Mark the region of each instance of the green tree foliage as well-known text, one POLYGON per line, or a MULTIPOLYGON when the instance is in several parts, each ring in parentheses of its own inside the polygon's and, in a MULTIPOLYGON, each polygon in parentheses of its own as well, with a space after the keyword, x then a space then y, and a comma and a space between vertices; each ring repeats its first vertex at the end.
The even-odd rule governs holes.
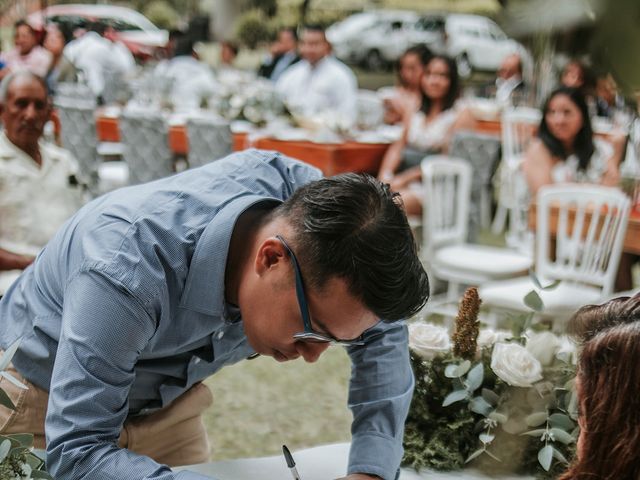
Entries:
POLYGON ((241 14, 236 21, 236 38, 245 46, 250 49, 255 49, 261 43, 269 41, 273 38, 273 33, 268 23, 266 16, 262 10, 254 9, 241 14))
POLYGON ((160 28, 165 29, 171 29, 176 28, 179 15, 169 2, 165 0, 154 0, 146 5, 142 13, 152 22, 160 28))

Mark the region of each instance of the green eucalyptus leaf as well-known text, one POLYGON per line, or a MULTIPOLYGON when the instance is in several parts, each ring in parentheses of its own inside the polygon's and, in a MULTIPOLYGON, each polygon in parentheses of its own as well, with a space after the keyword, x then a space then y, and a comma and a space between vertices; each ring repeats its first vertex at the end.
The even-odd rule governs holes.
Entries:
POLYGON ((535 437, 541 437, 546 431, 547 433, 547 429, 536 429, 530 431, 524 432, 520 435, 525 435, 535 437))
POLYGON ((11 448, 11 444, 10 440, 6 439, 0 443, 0 463, 2 463, 8 455, 11 448))
POLYGON ((38 479, 53 480, 53 477, 47 473, 48 472, 38 470, 34 470, 31 474, 32 478, 34 479, 38 479))
POLYGON ((525 419, 527 426, 531 427, 535 427, 539 426, 543 424, 547 421, 548 416, 548 412, 536 412, 529 415, 525 419))
POLYGON ((553 457, 562 462, 565 464, 568 464, 569 462, 561 452, 555 448, 553 448, 553 457))
POLYGON ((529 277, 532 282, 536 288, 541 289, 543 289, 542 285, 533 269, 530 269, 529 272, 529 277))
POLYGON ((10 347, 5 350, 0 360, 0 371, 4 371, 8 367, 10 363, 12 358, 16 352, 19 346, 21 338, 13 343, 10 347))
POLYGON ((554 427, 560 428, 566 431, 571 431, 575 427, 575 423, 566 415, 561 413, 553 413, 549 418, 550 425, 554 427))
POLYGON ((477 363, 469 372, 465 384, 467 390, 471 393, 478 389, 482 384, 484 377, 484 369, 482 363, 477 363))
POLYGON ((468 458, 465 461, 465 463, 468 463, 482 454, 485 450, 483 449, 479 449, 470 454, 468 458))
POLYGON ((550 444, 541 449, 538 453, 538 461, 545 471, 550 471, 551 464, 553 457, 553 448, 550 444))
POLYGON ((33 444, 33 434, 23 433, 19 434, 11 434, 7 436, 11 441, 13 447, 22 446, 27 447, 31 447, 33 444))
POLYGON ((27 453, 26 458, 26 462, 31 466, 33 470, 38 470, 42 467, 44 466, 44 462, 41 458, 36 455, 32 453, 27 453))
POLYGON ((574 442, 574 439, 572 435, 565 431, 559 428, 552 428, 551 427, 550 432, 553 436, 554 439, 564 444, 569 444, 574 442))
POLYGON ((484 444, 488 444, 492 442, 495 438, 495 435, 486 433, 483 433, 479 435, 479 437, 480 441, 484 444))
POLYGON ((477 396, 472 399, 469 404, 469 408, 474 412, 482 415, 488 417, 493 409, 493 407, 488 403, 480 396, 477 396))
POLYGON ((15 410, 16 408, 14 404, 6 392, 1 388, 0 389, 0 404, 11 410, 15 410))
POLYGON ((494 411, 489 414, 488 417, 489 418, 501 424, 507 423, 508 419, 507 415, 494 411))
POLYGON ((495 460, 499 462, 501 462, 501 461, 498 457, 493 454, 488 450, 485 450, 487 454, 488 455, 495 460))
POLYGON ((456 378, 459 376, 458 373, 458 365, 453 364, 449 364, 445 369, 444 375, 448 378, 456 378))
POLYGON ((445 398, 442 404, 443 408, 444 407, 448 406, 456 402, 466 399, 468 395, 466 390, 456 390, 448 394, 445 398))
POLYGON ((544 309, 544 305, 539 295, 536 291, 532 290, 524 297, 524 301, 525 305, 536 312, 540 312, 544 309))
POLYGON ((489 389, 483 387, 482 392, 482 396, 485 400, 486 401, 493 406, 497 405, 499 401, 500 397, 496 393, 489 389))

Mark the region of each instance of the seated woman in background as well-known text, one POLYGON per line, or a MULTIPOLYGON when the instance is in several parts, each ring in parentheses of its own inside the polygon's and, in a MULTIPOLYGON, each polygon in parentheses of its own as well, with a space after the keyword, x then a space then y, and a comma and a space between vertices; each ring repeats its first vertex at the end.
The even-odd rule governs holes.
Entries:
POLYGON ((600 184, 610 186, 617 186, 620 177, 619 170, 620 157, 618 149, 602 139, 594 138, 585 100, 580 91, 573 88, 561 87, 551 93, 543 109, 543 116, 538 133, 538 139, 532 141, 524 154, 523 171, 531 194, 535 195, 540 187, 548 184, 574 182, 600 184))
POLYGON ((401 193, 407 213, 418 216, 421 212, 421 191, 410 187, 421 179, 420 160, 427 154, 446 152, 451 137, 454 131, 461 128, 470 128, 474 122, 472 115, 457 102, 459 91, 459 80, 455 62, 446 56, 434 55, 426 65, 421 81, 422 97, 421 107, 418 112, 405 115, 403 122, 404 126, 401 138, 391 145, 384 156, 378 177, 381 181, 390 183, 392 188, 401 193), (395 176, 403 160, 403 155, 410 168, 395 176), (408 152, 415 159, 410 162, 408 152))
POLYGON ((601 305, 583 307, 575 314, 570 323, 571 329, 582 345, 576 381, 579 410, 578 421, 580 428, 575 460, 559 480, 635 480, 640 478, 640 462, 638 455, 640 448, 640 396, 638 392, 640 381, 640 292, 632 297, 620 297, 601 305))
POLYGON ((398 85, 394 87, 384 87, 378 91, 383 99, 385 109, 384 122, 388 124, 396 124, 401 122, 405 114, 414 114, 420 107, 422 98, 421 85, 421 80, 426 63, 428 62, 432 55, 431 51, 425 46, 420 45, 409 48, 405 51, 398 61, 397 68, 398 85))

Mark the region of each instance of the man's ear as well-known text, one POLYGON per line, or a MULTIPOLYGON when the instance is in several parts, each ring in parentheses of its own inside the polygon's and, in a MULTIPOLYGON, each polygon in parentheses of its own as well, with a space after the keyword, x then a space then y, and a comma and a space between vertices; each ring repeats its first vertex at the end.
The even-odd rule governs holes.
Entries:
POLYGON ((285 258, 287 257, 287 253, 282 243, 276 237, 269 237, 262 242, 258 248, 254 263, 254 270, 260 275, 269 271, 282 265, 285 258))

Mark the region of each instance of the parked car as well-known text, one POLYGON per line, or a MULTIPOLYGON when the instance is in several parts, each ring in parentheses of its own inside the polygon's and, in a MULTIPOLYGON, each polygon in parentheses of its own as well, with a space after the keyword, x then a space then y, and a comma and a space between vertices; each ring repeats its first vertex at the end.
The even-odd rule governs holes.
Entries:
POLYGON ((397 60, 407 48, 423 43, 435 53, 447 54, 456 60, 460 75, 467 78, 474 70, 496 71, 505 57, 513 53, 520 53, 525 63, 531 58, 522 45, 511 39, 489 18, 477 15, 434 13, 422 15, 409 11, 394 11, 379 10, 355 14, 332 26, 327 31, 327 37, 334 47, 335 56, 346 62, 360 64, 375 70, 390 65, 397 60))
POLYGON ((496 71, 506 56, 515 53, 519 53, 525 65, 530 61, 530 56, 524 47, 516 41, 508 37, 495 22, 485 16, 460 14, 450 14, 445 18, 444 29, 447 54, 456 60, 459 73, 462 77, 468 77, 475 70, 496 71))
POLYGON ((44 30, 46 24, 52 22, 67 25, 73 30, 77 28, 86 28, 91 22, 100 21, 113 28, 117 32, 116 39, 123 42, 127 46, 134 56, 142 60, 155 56, 166 47, 168 39, 168 32, 157 27, 143 15, 127 7, 108 5, 61 4, 48 7, 43 10, 32 13, 27 17, 27 21, 38 31, 44 30))
POLYGON ((392 65, 402 54, 409 47, 420 43, 424 43, 431 47, 432 43, 441 41, 442 36, 441 32, 431 31, 421 31, 420 17, 416 12, 399 10, 378 10, 366 12, 357 13, 332 26, 327 29, 327 38, 332 45, 336 56, 345 62, 362 65, 372 70, 377 70, 392 65))

